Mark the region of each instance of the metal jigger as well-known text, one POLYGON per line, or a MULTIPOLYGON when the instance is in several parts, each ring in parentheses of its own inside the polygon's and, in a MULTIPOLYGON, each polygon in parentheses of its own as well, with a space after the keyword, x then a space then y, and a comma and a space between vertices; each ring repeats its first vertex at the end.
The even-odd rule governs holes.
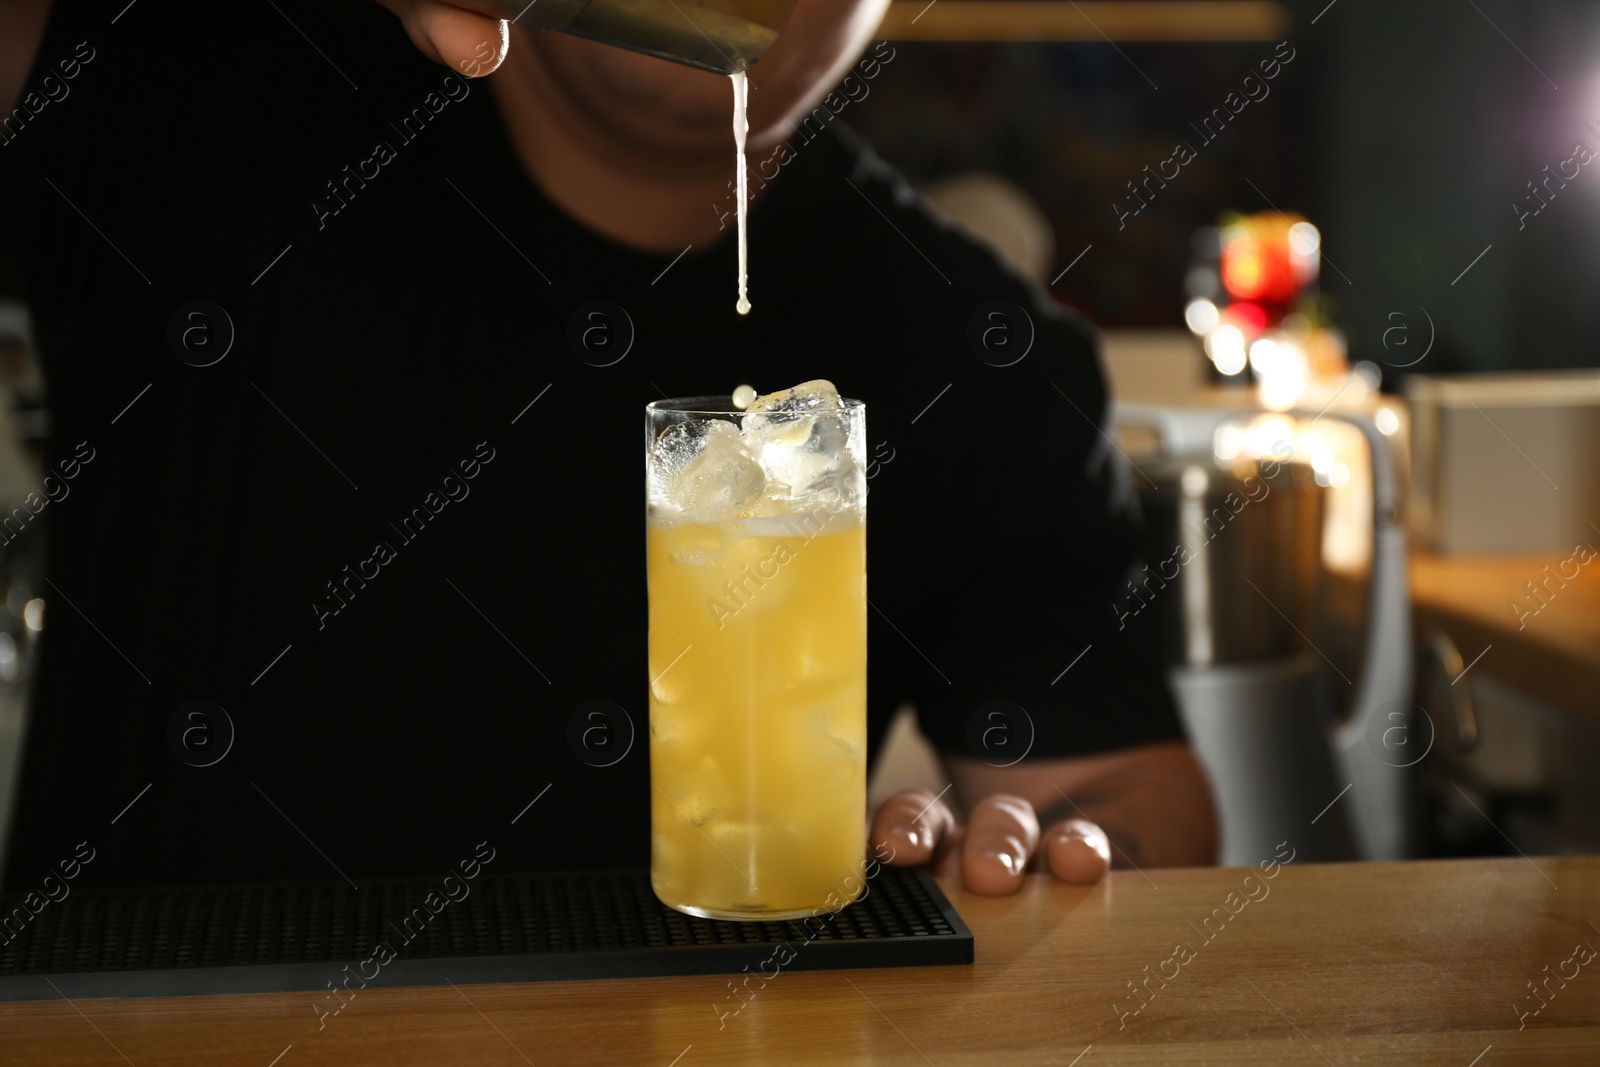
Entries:
POLYGON ((745 70, 761 58, 787 22, 797 0, 533 0, 452 0, 455 5, 542 30, 553 30, 728 76, 745 70))

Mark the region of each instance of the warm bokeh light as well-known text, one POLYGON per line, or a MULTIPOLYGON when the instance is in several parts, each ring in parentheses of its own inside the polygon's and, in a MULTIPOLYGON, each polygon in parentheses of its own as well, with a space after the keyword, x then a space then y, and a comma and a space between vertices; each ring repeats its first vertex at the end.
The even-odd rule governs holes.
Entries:
POLYGON ((1268 373, 1270 368, 1275 367, 1281 356, 1277 342, 1270 338, 1263 337, 1255 341, 1250 347, 1249 351, 1251 368, 1259 374, 1268 373))
POLYGON ((1240 373, 1247 364, 1247 357, 1244 336, 1238 327, 1228 324, 1223 324, 1215 329, 1206 337, 1204 345, 1207 354, 1212 360, 1220 373, 1231 376, 1240 373))
POLYGON ((1298 281, 1303 285, 1316 279, 1320 263, 1320 233, 1316 227, 1307 221, 1299 221, 1290 226, 1288 233, 1288 243, 1291 255, 1291 264, 1298 281))
POLYGON ((1308 222, 1302 221, 1293 224, 1290 228, 1288 237, 1291 250, 1301 256, 1314 256, 1320 253, 1320 232, 1315 226, 1308 222))
POLYGON ((1259 384, 1259 393, 1262 404, 1271 410, 1287 410, 1298 403, 1308 384, 1308 363, 1304 349, 1285 338, 1261 338, 1250 349, 1250 360, 1259 384))
POLYGON ((1321 231, 1303 217, 1274 210, 1253 215, 1226 214, 1217 227, 1197 230, 1194 238, 1197 260, 1190 273, 1184 317, 1189 330, 1203 340, 1205 351, 1223 385, 1249 383, 1258 387, 1258 402, 1276 411, 1292 408, 1331 383, 1359 389, 1363 386, 1348 379, 1348 355, 1343 336, 1325 322, 1316 287, 1321 245, 1321 231))
POLYGON ((1252 336, 1258 334, 1268 326, 1268 316, 1266 310, 1259 304, 1248 302, 1236 302, 1228 306, 1221 314, 1221 321, 1233 324, 1246 334, 1252 336))
POLYGON ((1218 462, 1224 464, 1231 464, 1238 459, 1245 446, 1245 434, 1236 422, 1229 421, 1222 424, 1214 431, 1213 440, 1214 455, 1218 462))
POLYGON ((1229 293, 1241 299, 1254 300, 1263 295, 1265 270, 1260 249, 1253 240, 1242 238, 1228 245, 1224 251, 1222 263, 1222 276, 1229 293))
POLYGON ((1218 325, 1220 318, 1219 310, 1210 299, 1200 298, 1191 301, 1186 307, 1184 313, 1187 326, 1194 333, 1202 337, 1206 335, 1218 325))
POLYGON ((1279 313, 1294 301, 1303 286, 1314 277, 1320 239, 1315 228, 1301 218, 1273 213, 1241 218, 1223 228, 1220 273, 1225 288, 1235 299, 1263 303, 1279 309, 1279 313), (1305 249, 1314 245, 1308 264, 1305 249))

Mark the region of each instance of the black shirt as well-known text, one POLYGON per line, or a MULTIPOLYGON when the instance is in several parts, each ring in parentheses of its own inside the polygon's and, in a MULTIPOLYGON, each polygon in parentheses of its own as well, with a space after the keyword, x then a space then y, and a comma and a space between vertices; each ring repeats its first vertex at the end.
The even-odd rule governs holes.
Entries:
POLYGON ((281 0, 275 6, 57 2, 22 107, 0 147, 1 254, 21 272, 33 308, 54 420, 50 469, 70 490, 42 511, 49 528, 47 619, 26 742, 7 883, 27 886, 85 839, 98 851, 83 877, 107 884, 410 874, 446 867, 484 839, 498 849, 497 865, 643 866, 648 858, 642 406, 659 397, 726 392, 742 382, 766 392, 820 376, 867 403, 871 467, 869 516, 871 740, 906 700, 916 703, 924 730, 943 749, 1004 761, 1027 747, 1028 722, 992 719, 1003 700, 1030 719, 1034 756, 1096 752, 1181 735, 1153 650, 1110 607, 1138 548, 1122 464, 1103 433, 1108 405, 1091 331, 942 220, 835 120, 810 123, 750 219, 752 314, 734 313, 736 266, 731 215, 719 242, 672 257, 612 245, 563 215, 537 189, 511 151, 489 89, 423 59, 376 3, 281 0), (620 707, 637 730, 632 749, 612 767, 581 760, 568 736, 593 700, 620 707), (178 758, 192 721, 175 712, 192 699, 225 708, 235 735, 225 756, 209 767, 178 758))

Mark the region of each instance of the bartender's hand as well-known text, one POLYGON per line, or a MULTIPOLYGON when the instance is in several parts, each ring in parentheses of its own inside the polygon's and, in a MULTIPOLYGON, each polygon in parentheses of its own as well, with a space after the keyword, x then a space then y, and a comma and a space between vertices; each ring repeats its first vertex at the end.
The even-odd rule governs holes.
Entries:
POLYGON ((1209 787, 1200 764, 1187 743, 1163 741, 1077 757, 1030 759, 999 768, 970 758, 947 755, 942 758, 954 792, 970 812, 966 827, 959 826, 951 809, 939 795, 927 789, 906 790, 886 800, 873 819, 870 837, 875 856, 894 865, 934 864, 939 874, 960 877, 967 890, 999 896, 1018 891, 1028 870, 1048 871, 1063 881, 1088 884, 1103 878, 1114 856, 1129 867, 1205 866, 1217 862, 1218 831, 1209 787))
POLYGON ((509 42, 509 29, 506 21, 437 0, 378 0, 399 17, 412 41, 428 57, 468 77, 479 77, 493 72, 505 58, 509 42))
POLYGON ((958 824, 949 806, 928 789, 912 789, 895 794, 880 807, 872 823, 871 840, 876 853, 890 850, 892 866, 912 866, 934 862, 938 874, 959 875, 966 889, 986 895, 1007 895, 1018 891, 1027 870, 1047 870, 1065 882, 1085 884, 1099 881, 1111 867, 1110 842, 1101 827, 1081 817, 1060 821, 1042 833, 1034 806, 1017 795, 992 794, 976 804, 965 827, 958 824))

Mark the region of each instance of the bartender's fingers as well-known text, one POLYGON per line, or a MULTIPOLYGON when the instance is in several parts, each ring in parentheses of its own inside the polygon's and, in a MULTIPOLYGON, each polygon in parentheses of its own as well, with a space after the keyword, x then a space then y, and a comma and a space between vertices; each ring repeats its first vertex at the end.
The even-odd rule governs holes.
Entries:
POLYGON ((378 0, 399 17, 413 43, 428 57, 469 77, 476 77, 492 73, 504 59, 509 43, 509 29, 507 21, 487 16, 436 0, 378 0))
POLYGON ((1039 823, 1032 805, 1017 796, 995 794, 979 802, 969 816, 965 841, 962 848, 962 880, 967 889, 984 895, 1008 895, 1020 889, 1029 862, 1040 839, 1039 823))
POLYGON ((1100 881, 1110 868, 1111 862, 1109 838, 1099 826, 1085 819, 1077 818, 1067 820, 1051 828, 1044 836, 1040 851, 1041 857, 1055 877, 1068 883, 1091 884, 1100 881))
POLYGON ((929 862, 940 852, 956 825, 953 813, 937 795, 926 789, 902 790, 884 802, 874 816, 870 832, 871 844, 875 855, 888 849, 891 864, 898 866, 914 866, 929 862))

